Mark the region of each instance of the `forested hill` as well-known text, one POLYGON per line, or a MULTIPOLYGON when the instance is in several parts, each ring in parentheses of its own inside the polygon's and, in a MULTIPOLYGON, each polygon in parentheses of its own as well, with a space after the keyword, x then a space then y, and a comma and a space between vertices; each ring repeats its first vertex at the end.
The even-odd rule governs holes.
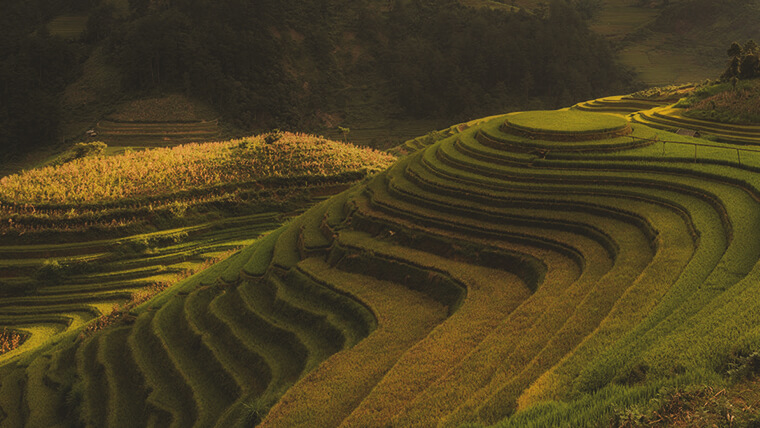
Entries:
POLYGON ((557 0, 543 13, 466 7, 453 0, 374 1, 366 0, 255 0, 128 0, 128 4, 114 0, 3 0, 0 22, 4 30, 0 42, 0 144, 5 152, 21 146, 27 148, 62 138, 60 130, 63 90, 87 73, 96 75, 90 60, 97 54, 100 65, 116 72, 109 82, 119 81, 117 94, 102 102, 159 93, 181 92, 206 102, 219 111, 225 121, 241 129, 263 129, 273 127, 306 130, 339 122, 358 97, 384 101, 381 112, 408 117, 428 117, 455 120, 512 109, 561 106, 606 94, 626 92, 632 85, 632 76, 617 64, 607 41, 589 31, 574 2, 557 0), (47 31, 52 18, 66 14, 86 17, 86 30, 69 41, 47 31))

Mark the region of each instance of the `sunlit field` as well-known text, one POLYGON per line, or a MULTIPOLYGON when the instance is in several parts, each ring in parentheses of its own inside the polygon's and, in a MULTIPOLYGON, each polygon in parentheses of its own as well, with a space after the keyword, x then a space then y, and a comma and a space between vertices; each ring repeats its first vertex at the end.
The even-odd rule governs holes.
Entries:
MULTIPOLYGON (((681 135, 641 123, 681 120, 669 99, 693 88, 674 87, 588 101, 566 110, 513 113, 468 122, 410 141, 393 151, 405 155, 385 170, 391 158, 373 151, 359 152, 322 139, 288 134, 163 150, 142 157, 163 169, 161 174, 134 174, 142 180, 127 193, 151 199, 150 189, 185 176, 200 190, 226 179, 234 183, 258 182, 267 174, 286 186, 306 175, 318 177, 341 173, 327 159, 377 173, 331 197, 313 200, 311 207, 281 226, 267 213, 250 216, 248 226, 209 230, 237 235, 237 248, 216 246, 217 264, 205 262, 195 275, 179 277, 170 285, 145 285, 114 306, 46 333, 23 314, 43 313, 48 325, 56 325, 48 304, 69 320, 86 309, 74 297, 96 292, 94 287, 74 284, 94 275, 65 260, 34 275, 61 282, 0 300, 0 317, 19 320, 13 330, 24 344, 7 354, 1 371, 0 400, 7 424, 65 419, 95 426, 122 426, 126 416, 140 424, 226 426, 481 426, 628 426, 626 421, 683 420, 694 416, 689 403, 704 403, 703 421, 713 421, 749 393, 759 341, 754 327, 760 320, 752 297, 756 294, 760 249, 752 232, 760 220, 760 158, 745 145, 681 135), (37 402, 30 414, 23 411, 23 401, 37 402), (185 152, 205 146, 205 157, 185 152), (23 302, 42 302, 31 312, 23 302), (60 409, 76 409, 67 417, 60 409), (82 391, 69 399, 69 390, 82 391)), ((158 260, 218 238, 189 239, 175 232, 165 254, 159 236, 130 244, 133 256, 117 263, 137 268, 130 260, 158 260)), ((746 424, 754 420, 749 408, 730 408, 732 419, 746 424)), ((107 205, 120 200, 111 189, 86 200, 107 205)), ((106 157, 72 163, 72 171, 110 161, 106 157)), ((112 165, 129 165, 130 153, 112 165)), ((129 270, 112 275, 124 282, 129 270)), ((78 196, 61 192, 58 201, 78 196)), ((20 245, 15 251, 42 251, 20 245)))

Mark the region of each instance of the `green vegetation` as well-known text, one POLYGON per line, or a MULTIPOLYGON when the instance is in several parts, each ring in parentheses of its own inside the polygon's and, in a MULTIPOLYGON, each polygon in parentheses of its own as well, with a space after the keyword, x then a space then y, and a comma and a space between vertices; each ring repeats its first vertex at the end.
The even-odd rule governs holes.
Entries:
MULTIPOLYGON (((408 142, 397 150, 408 154, 380 174, 316 205, 239 252, 147 300, 134 297, 117 322, 79 334, 90 314, 44 345, 9 358, 0 367, 0 401, 5 423, 57 421, 121 427, 121 416, 135 411, 134 420, 181 426, 200 421, 207 426, 423 426, 435 421, 441 425, 553 426, 635 426, 688 420, 706 424, 728 415, 743 423, 753 423, 751 412, 730 407, 757 395, 747 389, 756 382, 760 315, 755 304, 760 275, 760 243, 755 239, 760 193, 760 156, 744 147, 668 133, 642 124, 629 125, 619 116, 578 109, 514 113, 460 125, 408 142), (23 402, 39 403, 29 415, 23 411, 23 402)), ((86 313, 88 302, 49 292, 52 286, 44 286, 33 294, 8 297, 9 306, 0 306, 0 320, 33 312, 54 324, 53 314, 86 313)), ((58 289, 77 290, 73 277, 96 283, 112 274, 98 272, 71 273, 72 264, 44 254, 51 261, 36 275, 59 280, 58 289)), ((586 105, 597 109, 647 108, 662 101, 617 97, 586 105)), ((168 256, 133 239, 125 248, 157 258, 168 256)), ((261 141, 269 146, 286 137, 274 131, 261 141)), ((42 256, 42 248, 23 246, 14 251, 42 256)), ((149 264, 118 262, 139 272, 150 269, 149 264)), ((236 233, 255 238, 254 227, 236 233)))
MULTIPOLYGON (((82 142, 47 166, 0 178, 0 426, 204 426, 232 427, 427 426, 580 427, 756 425, 760 358, 760 240, 760 125, 756 122, 755 45, 733 46, 726 83, 655 88, 627 95, 592 99, 561 110, 533 110, 469 120, 407 141, 391 151, 400 158, 320 138, 275 130, 255 137, 142 151, 129 148, 226 135, 228 127, 311 126, 323 121, 344 142, 362 132, 349 119, 377 109, 419 117, 462 117, 524 105, 545 109, 603 95, 596 92, 630 87, 632 78, 614 64, 609 46, 587 30, 588 19, 625 9, 650 27, 618 22, 596 23, 630 50, 637 34, 651 44, 686 8, 706 0, 654 1, 661 14, 617 1, 492 1, 292 2, 163 2, 132 0, 125 2, 65 2, 35 17, 33 6, 15 5, 21 17, 6 33, 24 35, 23 42, 0 42, 0 49, 16 52, 0 60, 0 78, 25 73, 18 86, 4 89, 9 100, 30 108, 0 109, 0 144, 25 125, 57 126, 60 93, 79 73, 77 64, 97 48, 99 75, 66 92, 68 102, 113 104, 121 91, 139 94, 86 126, 108 142, 82 142), (90 16, 78 41, 65 42, 45 30, 56 16, 90 16), (89 84, 114 78, 125 85, 109 95, 88 95, 89 84), (54 82, 46 66, 61 54, 71 56, 54 82), (382 92, 386 97, 356 104, 363 95, 382 92)), ((710 16, 695 15, 709 32, 717 25, 710 16)), ((748 1, 728 1, 741 14, 748 1)))
POLYGON ((167 146, 190 142, 217 140, 224 131, 219 122, 218 114, 209 106, 180 94, 175 93, 159 97, 134 100, 117 105, 114 112, 98 120, 94 127, 86 132, 87 138, 95 138, 103 141, 113 148, 119 147, 132 148, 167 146))
POLYGON ((757 133, 760 122, 760 102, 758 96, 760 85, 760 60, 758 56, 760 49, 754 41, 749 40, 743 47, 734 41, 727 52, 732 61, 718 82, 707 81, 686 92, 682 91, 678 88, 667 88, 645 91, 633 95, 649 99, 651 94, 661 99, 661 94, 686 95, 672 106, 659 106, 646 111, 633 112, 632 119, 637 122, 663 129, 675 131, 682 128, 702 132, 722 141, 745 143, 758 143, 757 133))
POLYGON ((636 64, 641 64, 642 80, 654 85, 660 85, 674 83, 698 82, 718 75, 726 68, 725 57, 726 48, 735 40, 743 40, 760 37, 755 24, 760 18, 760 14, 754 2, 747 0, 733 0, 721 2, 715 2, 708 0, 675 0, 662 3, 662 8, 656 12, 656 16, 644 27, 631 34, 627 41, 632 44, 620 54, 625 63, 638 68, 636 64))
MULTIPOLYGON (((205 270, 271 231, 315 201, 344 189, 346 185, 386 166, 392 161, 392 156, 304 134, 274 133, 232 141, 189 145, 166 149, 149 150, 108 157, 85 154, 104 149, 103 143, 83 145, 72 161, 3 178, 1 185, 3 227, 0 237, 0 324, 5 328, 0 336, 0 362, 32 353, 42 345, 59 340, 60 335, 76 335, 81 342, 100 333, 124 337, 122 333, 109 333, 112 328, 132 324, 136 308, 191 275, 205 270)), ((99 372, 83 384, 88 395, 93 388, 106 388, 99 363, 94 363, 101 339, 94 339, 80 355, 82 367, 99 372)), ((241 269, 252 252, 242 252, 235 256, 241 264, 225 275, 211 269, 212 282, 221 276, 229 283, 238 282, 241 269)), ((82 410, 83 417, 97 425, 105 424, 104 403, 92 403, 82 410)), ((125 376, 119 369, 105 368, 120 380, 125 376)), ((106 393, 100 390, 84 400, 102 399, 106 393)))
POLYGON ((606 134, 622 130, 627 127, 627 123, 624 119, 611 115, 591 114, 575 110, 565 110, 561 111, 535 111, 518 113, 508 116, 506 122, 509 126, 536 136, 546 134, 606 134))
POLYGON ((679 102, 676 106, 686 109, 683 114, 691 118, 723 123, 743 125, 760 124, 760 78, 751 80, 741 80, 734 86, 731 82, 713 84, 699 89, 691 96, 679 102))
POLYGON ((184 2, 44 0, 33 3, 11 0, 10 13, 2 13, 0 79, 15 82, 5 87, 0 115, 0 143, 5 159, 0 159, 9 172, 40 165, 47 155, 38 151, 39 147, 59 152, 86 138, 89 129, 110 146, 155 146, 233 137, 276 127, 316 132, 351 128, 351 138, 383 149, 447 123, 530 106, 550 108, 633 88, 633 78, 616 64, 612 50, 606 40, 588 31, 587 24, 575 5, 556 2, 544 18, 501 3, 445 1, 340 2, 335 0, 312 4, 292 0, 251 4, 236 2, 184 2), (58 26, 66 16, 87 19, 83 34, 75 39, 46 29, 53 20, 58 26), (565 64, 561 67, 551 66, 556 60, 565 64), (185 96, 189 102, 172 102, 185 96))
POLYGON ((659 97, 655 96, 650 99, 649 97, 640 96, 640 92, 626 96, 615 96, 602 98, 588 101, 576 104, 572 108, 576 110, 601 113, 608 113, 623 116, 643 110, 647 110, 656 107, 665 105, 670 103, 658 99, 659 97))
POLYGON ((757 133, 760 128, 756 125, 741 125, 723 124, 719 122, 691 118, 686 116, 684 110, 669 106, 633 113, 630 118, 633 122, 673 132, 683 129, 698 131, 716 140, 737 143, 757 144, 759 142, 757 133))
POLYGON ((645 405, 624 407, 619 408, 615 413, 612 423, 619 426, 634 427, 654 426, 658 427, 677 426, 698 426, 703 427, 727 425, 731 426, 754 427, 760 422, 754 405, 758 400, 758 386, 756 382, 742 382, 726 387, 712 387, 700 385, 694 385, 683 387, 667 387, 658 392, 657 396, 645 405))
POLYGON ((75 206, 81 210, 87 206, 119 201, 161 197, 182 192, 198 195, 220 186, 252 186, 255 182, 280 178, 284 182, 305 179, 329 181, 349 172, 374 172, 388 166, 393 158, 386 154, 307 135, 286 133, 279 135, 271 142, 264 135, 218 143, 192 144, 105 157, 90 157, 55 166, 32 170, 0 179, 0 201, 10 205, 55 206, 75 206))

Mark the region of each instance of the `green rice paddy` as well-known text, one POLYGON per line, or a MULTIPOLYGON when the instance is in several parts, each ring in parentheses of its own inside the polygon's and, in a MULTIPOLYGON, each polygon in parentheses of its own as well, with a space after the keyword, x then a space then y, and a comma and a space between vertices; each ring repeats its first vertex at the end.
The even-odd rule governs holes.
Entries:
POLYGON ((626 120, 612 115, 589 114, 576 110, 561 110, 559 111, 532 111, 519 113, 509 116, 506 122, 513 127, 531 132, 542 133, 555 133, 568 134, 579 133, 586 134, 607 132, 623 129, 627 124, 626 120))
MULTIPOLYGON (((672 134, 643 121, 683 121, 674 110, 626 96, 584 102, 569 110, 519 113, 483 119, 409 142, 396 149, 403 157, 384 171, 318 203, 264 237, 254 223, 231 221, 229 229, 210 227, 208 233, 233 236, 247 247, 131 309, 121 322, 81 336, 93 309, 86 297, 95 285, 115 284, 98 292, 112 296, 141 275, 165 273, 146 260, 169 260, 201 243, 181 240, 138 257, 109 261, 121 271, 76 273, 33 294, 0 299, 0 321, 39 317, 28 341, 51 329, 46 343, 37 342, 0 361, 0 426, 42 425, 87 426, 260 426, 272 427, 461 426, 624 426, 622 417, 661 399, 663 392, 731 385, 730 367, 760 349, 760 310, 755 298, 760 290, 760 243, 754 235, 760 222, 760 158, 752 155, 752 129, 726 129, 704 122, 690 122, 717 134, 740 136, 747 142, 715 141, 672 134)), ((88 261, 110 251, 108 240, 95 243, 44 247, 30 244, 0 249, 3 254, 15 254, 7 265, 22 269, 24 259, 60 258, 62 253, 88 261)), ((733 409, 731 415, 742 423, 750 420, 749 410, 733 409)))

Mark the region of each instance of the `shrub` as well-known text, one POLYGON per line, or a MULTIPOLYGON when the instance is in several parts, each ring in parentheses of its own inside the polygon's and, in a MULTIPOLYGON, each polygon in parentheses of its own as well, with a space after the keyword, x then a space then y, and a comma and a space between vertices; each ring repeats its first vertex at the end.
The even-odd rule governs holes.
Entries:
POLYGON ((738 354, 727 363, 726 375, 734 381, 739 381, 748 379, 760 373, 760 352, 755 351, 747 355, 738 354))
POLYGON ((272 131, 265 135, 264 140, 265 144, 272 144, 282 139, 284 135, 282 131, 278 129, 273 129, 272 131))
POLYGON ((60 284, 64 277, 64 267, 56 260, 46 260, 41 267, 36 270, 33 277, 39 282, 46 285, 55 285, 60 284))
POLYGON ((78 143, 74 146, 73 152, 73 156, 75 159, 90 156, 96 156, 103 155, 107 147, 105 143, 99 141, 86 143, 82 142, 78 143))

